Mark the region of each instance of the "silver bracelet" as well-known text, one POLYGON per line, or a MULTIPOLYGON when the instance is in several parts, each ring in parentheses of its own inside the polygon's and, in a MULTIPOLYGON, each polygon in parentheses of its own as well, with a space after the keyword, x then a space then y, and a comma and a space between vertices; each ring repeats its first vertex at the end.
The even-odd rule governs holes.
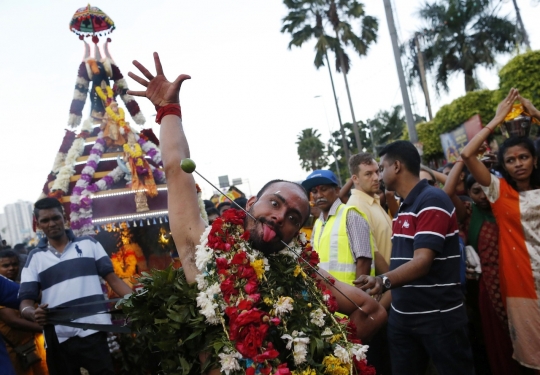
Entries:
POLYGON ((23 316, 24 311, 29 308, 33 306, 27 306, 25 307, 20 311, 20 315, 23 316))

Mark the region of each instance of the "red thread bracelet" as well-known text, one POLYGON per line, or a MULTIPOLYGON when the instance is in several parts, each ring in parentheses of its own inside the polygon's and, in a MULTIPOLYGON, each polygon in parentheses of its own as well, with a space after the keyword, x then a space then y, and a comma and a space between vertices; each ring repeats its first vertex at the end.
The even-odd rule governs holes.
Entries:
POLYGON ((157 113, 156 118, 156 123, 161 124, 162 118, 168 115, 175 115, 181 118, 181 108, 179 104, 168 104, 162 107, 158 107, 156 106, 157 113))
POLYGON ((492 134, 493 134, 493 130, 490 128, 486 126, 485 129, 486 129, 492 134))

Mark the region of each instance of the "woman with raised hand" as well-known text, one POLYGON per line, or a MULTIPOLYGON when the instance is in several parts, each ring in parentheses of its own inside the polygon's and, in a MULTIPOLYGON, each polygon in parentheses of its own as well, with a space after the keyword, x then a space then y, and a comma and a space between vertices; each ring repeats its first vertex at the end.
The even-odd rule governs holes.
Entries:
POLYGON ((500 125, 511 110, 515 101, 519 100, 528 115, 540 121, 540 113, 530 101, 521 97, 517 89, 512 88, 505 99, 499 104, 495 116, 488 125, 473 138, 463 150, 461 155, 471 174, 482 187, 490 203, 499 227, 499 268, 501 295, 508 317, 508 321, 514 352, 512 357, 524 366, 534 369, 540 370, 540 302, 538 296, 540 292, 540 172, 533 141, 526 137, 511 137, 502 144, 498 153, 498 160, 503 177, 500 178, 490 173, 489 169, 477 158, 477 153, 490 134, 500 125))
POLYGON ((468 280, 467 285, 468 292, 467 299, 478 313, 474 313, 474 323, 481 331, 492 375, 518 374, 520 365, 512 359, 512 345, 508 325, 508 319, 501 296, 499 274, 499 248, 498 244, 499 228, 492 211, 490 203, 480 184, 470 174, 465 181, 464 188, 473 202, 463 201, 457 196, 458 186, 462 184, 461 176, 464 165, 460 158, 453 166, 443 189, 451 198, 456 208, 456 213, 460 226, 460 235, 464 236, 464 241, 467 246, 467 258, 473 258, 474 262, 468 262, 468 275, 473 274, 473 279, 477 278, 479 270, 481 273, 478 281, 468 280), (469 286, 473 287, 476 290, 470 290, 469 286), (476 299, 471 302, 470 298, 476 299))

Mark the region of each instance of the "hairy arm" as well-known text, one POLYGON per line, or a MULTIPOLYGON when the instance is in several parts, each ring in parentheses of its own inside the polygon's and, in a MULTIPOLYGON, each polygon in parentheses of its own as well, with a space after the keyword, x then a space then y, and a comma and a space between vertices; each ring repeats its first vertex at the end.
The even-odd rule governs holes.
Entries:
POLYGON ((518 99, 519 94, 516 89, 512 88, 507 96, 498 106, 495 117, 490 122, 488 125, 473 137, 461 152, 461 157, 471 173, 479 184, 483 186, 489 186, 491 181, 491 175, 489 170, 476 156, 479 150, 488 137, 495 129, 499 124, 503 122, 505 117, 510 111, 516 99, 518 99))
POLYGON ((122 297, 128 294, 132 293, 132 289, 122 280, 113 272, 112 272, 107 275, 104 278, 111 288, 118 296, 122 297))
MULTIPOLYGON (((376 274, 383 274, 389 271, 389 265, 381 254, 377 251, 375 253, 375 266, 376 274)), ((358 273, 357 275, 357 279, 359 277, 358 273)))
MULTIPOLYGON (((375 300, 363 291, 355 287, 336 280, 334 285, 327 283, 336 299, 338 304, 338 311, 349 316, 349 318, 356 324, 359 339, 366 340, 373 336, 386 322, 387 318, 386 310, 375 300)), ((333 277, 326 271, 319 269, 319 272, 328 279, 333 277)))
POLYGON ((372 259, 371 258, 363 257, 359 257, 356 261, 356 278, 357 278, 361 275, 365 274, 369 274, 371 270, 372 259))
POLYGON ((353 187, 353 181, 351 177, 346 183, 340 190, 339 194, 339 198, 342 202, 346 204, 348 201, 350 192, 353 187))
POLYGON ((168 206, 171 232, 175 242, 179 256, 185 271, 187 281, 192 283, 198 272, 194 261, 195 248, 205 227, 204 221, 202 220, 193 176, 183 171, 180 166, 181 160, 190 156, 189 148, 180 117, 175 116, 165 116, 161 125, 160 135, 164 167, 167 178, 168 196, 168 206))
POLYGON ((22 318, 17 310, 12 309, 8 308, 2 308, 0 311, 0 319, 7 325, 12 328, 25 331, 36 332, 42 332, 42 327, 38 324, 27 320, 22 318))
MULTIPOLYGON (((162 119, 160 134, 162 156, 164 168, 167 179, 169 220, 172 235, 175 241, 180 260, 184 268, 187 281, 193 283, 198 272, 194 261, 195 246, 199 241, 205 225, 200 215, 194 177, 183 171, 180 166, 181 160, 190 156, 189 148, 182 124, 181 118, 175 115, 167 115, 162 119)), ((134 65, 142 72, 146 80, 130 72, 129 76, 147 88, 145 91, 128 91, 131 95, 147 97, 156 106, 162 107, 171 104, 179 104, 179 93, 182 82, 190 77, 186 75, 180 75, 174 82, 170 82, 165 78, 159 57, 155 52, 154 57, 157 75, 154 77, 146 68, 134 60, 134 65)))
POLYGON ((454 165, 449 174, 446 182, 443 189, 451 199, 456 209, 456 215, 459 222, 463 222, 467 215, 467 211, 465 206, 461 200, 456 194, 456 188, 460 181, 460 176, 463 169, 463 162, 457 161, 454 165))

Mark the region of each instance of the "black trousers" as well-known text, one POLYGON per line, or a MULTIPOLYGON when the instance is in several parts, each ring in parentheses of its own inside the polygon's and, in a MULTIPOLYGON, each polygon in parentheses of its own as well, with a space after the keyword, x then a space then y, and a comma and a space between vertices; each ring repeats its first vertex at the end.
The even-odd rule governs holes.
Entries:
POLYGON ((53 325, 47 325, 44 330, 47 347, 46 351, 47 357, 47 364, 50 375, 81 375, 80 368, 82 367, 86 369, 90 375, 115 375, 107 341, 107 334, 104 332, 100 332, 84 337, 73 337, 60 344, 53 325))
POLYGON ((388 325, 387 331, 393 375, 420 375, 424 374, 430 359, 435 366, 439 375, 475 375, 474 363, 468 338, 466 325, 448 330, 443 329, 435 330, 429 334, 416 332, 388 325))

